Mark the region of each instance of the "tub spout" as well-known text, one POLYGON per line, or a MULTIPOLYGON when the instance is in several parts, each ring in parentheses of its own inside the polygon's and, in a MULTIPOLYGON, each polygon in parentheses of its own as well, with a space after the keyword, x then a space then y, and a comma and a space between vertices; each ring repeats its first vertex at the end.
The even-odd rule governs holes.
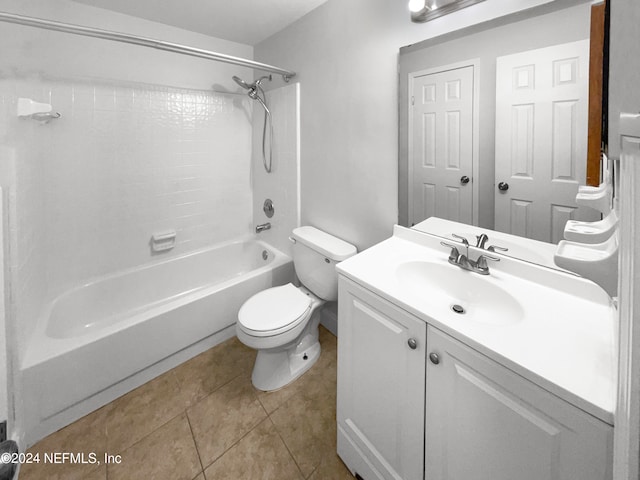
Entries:
POLYGON ((266 223, 257 225, 255 229, 256 233, 259 233, 265 230, 269 230, 271 228, 271 224, 268 222, 266 223))

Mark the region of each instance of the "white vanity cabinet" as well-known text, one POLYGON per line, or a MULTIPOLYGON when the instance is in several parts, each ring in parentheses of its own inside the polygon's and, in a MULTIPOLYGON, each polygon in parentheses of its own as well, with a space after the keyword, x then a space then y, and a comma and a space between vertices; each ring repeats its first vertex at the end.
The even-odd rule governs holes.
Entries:
POLYGON ((428 326, 427 359, 425 474, 427 480, 606 480, 612 477, 611 453, 612 427, 553 395, 524 378, 435 328, 428 326))
POLYGON ((337 392, 338 452, 350 469, 366 480, 391 479, 419 480, 423 478, 424 460, 424 413, 426 332, 427 328, 425 323, 341 276, 339 286, 338 388, 337 392))
POLYGON ((340 274, 339 287, 338 368, 338 453, 350 469, 365 480, 608 480, 611 476, 612 427, 484 355, 340 274))

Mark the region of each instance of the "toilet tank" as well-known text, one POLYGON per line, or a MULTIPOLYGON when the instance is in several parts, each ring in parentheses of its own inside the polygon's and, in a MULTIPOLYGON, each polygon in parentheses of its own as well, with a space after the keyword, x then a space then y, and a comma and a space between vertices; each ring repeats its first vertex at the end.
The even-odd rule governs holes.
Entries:
POLYGON ((338 285, 337 274, 335 268, 336 264, 356 254, 356 247, 334 236, 310 226, 304 226, 293 229, 292 238, 294 240, 293 253, 294 266, 298 277, 303 285, 320 298, 329 301, 337 300, 338 285))

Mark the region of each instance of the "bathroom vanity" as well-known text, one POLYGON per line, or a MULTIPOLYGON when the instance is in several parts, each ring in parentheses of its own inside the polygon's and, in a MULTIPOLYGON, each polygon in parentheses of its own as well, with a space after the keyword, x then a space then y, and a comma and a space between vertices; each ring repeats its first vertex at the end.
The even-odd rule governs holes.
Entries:
MULTIPOLYGON (((610 480, 616 365, 614 346, 615 310, 605 292, 595 284, 574 275, 506 257, 490 262, 488 276, 465 270, 449 262, 451 248, 440 245, 443 238, 396 226, 391 238, 339 264, 338 429, 338 453, 352 472, 363 479, 430 480, 610 480)), ((460 245, 460 251, 474 261, 486 251, 460 245)))

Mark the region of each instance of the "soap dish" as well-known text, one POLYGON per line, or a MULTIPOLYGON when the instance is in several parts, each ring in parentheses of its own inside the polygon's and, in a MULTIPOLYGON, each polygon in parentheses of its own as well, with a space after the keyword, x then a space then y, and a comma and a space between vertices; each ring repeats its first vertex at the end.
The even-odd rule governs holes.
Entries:
POLYGON ((564 238, 570 241, 588 244, 594 244, 604 242, 612 236, 618 224, 618 218, 615 210, 612 210, 603 220, 592 222, 587 222, 572 220, 567 221, 564 230, 564 238))
POLYGON ((594 188, 587 190, 583 187, 579 188, 579 192, 576 196, 576 202, 578 205, 590 207, 606 215, 611 211, 612 189, 611 185, 602 184, 600 187, 594 188))
POLYGON ((564 240, 559 243, 554 259, 557 266, 576 273, 598 284, 612 297, 617 296, 618 264, 618 230, 605 242, 594 244, 586 244, 564 240))

